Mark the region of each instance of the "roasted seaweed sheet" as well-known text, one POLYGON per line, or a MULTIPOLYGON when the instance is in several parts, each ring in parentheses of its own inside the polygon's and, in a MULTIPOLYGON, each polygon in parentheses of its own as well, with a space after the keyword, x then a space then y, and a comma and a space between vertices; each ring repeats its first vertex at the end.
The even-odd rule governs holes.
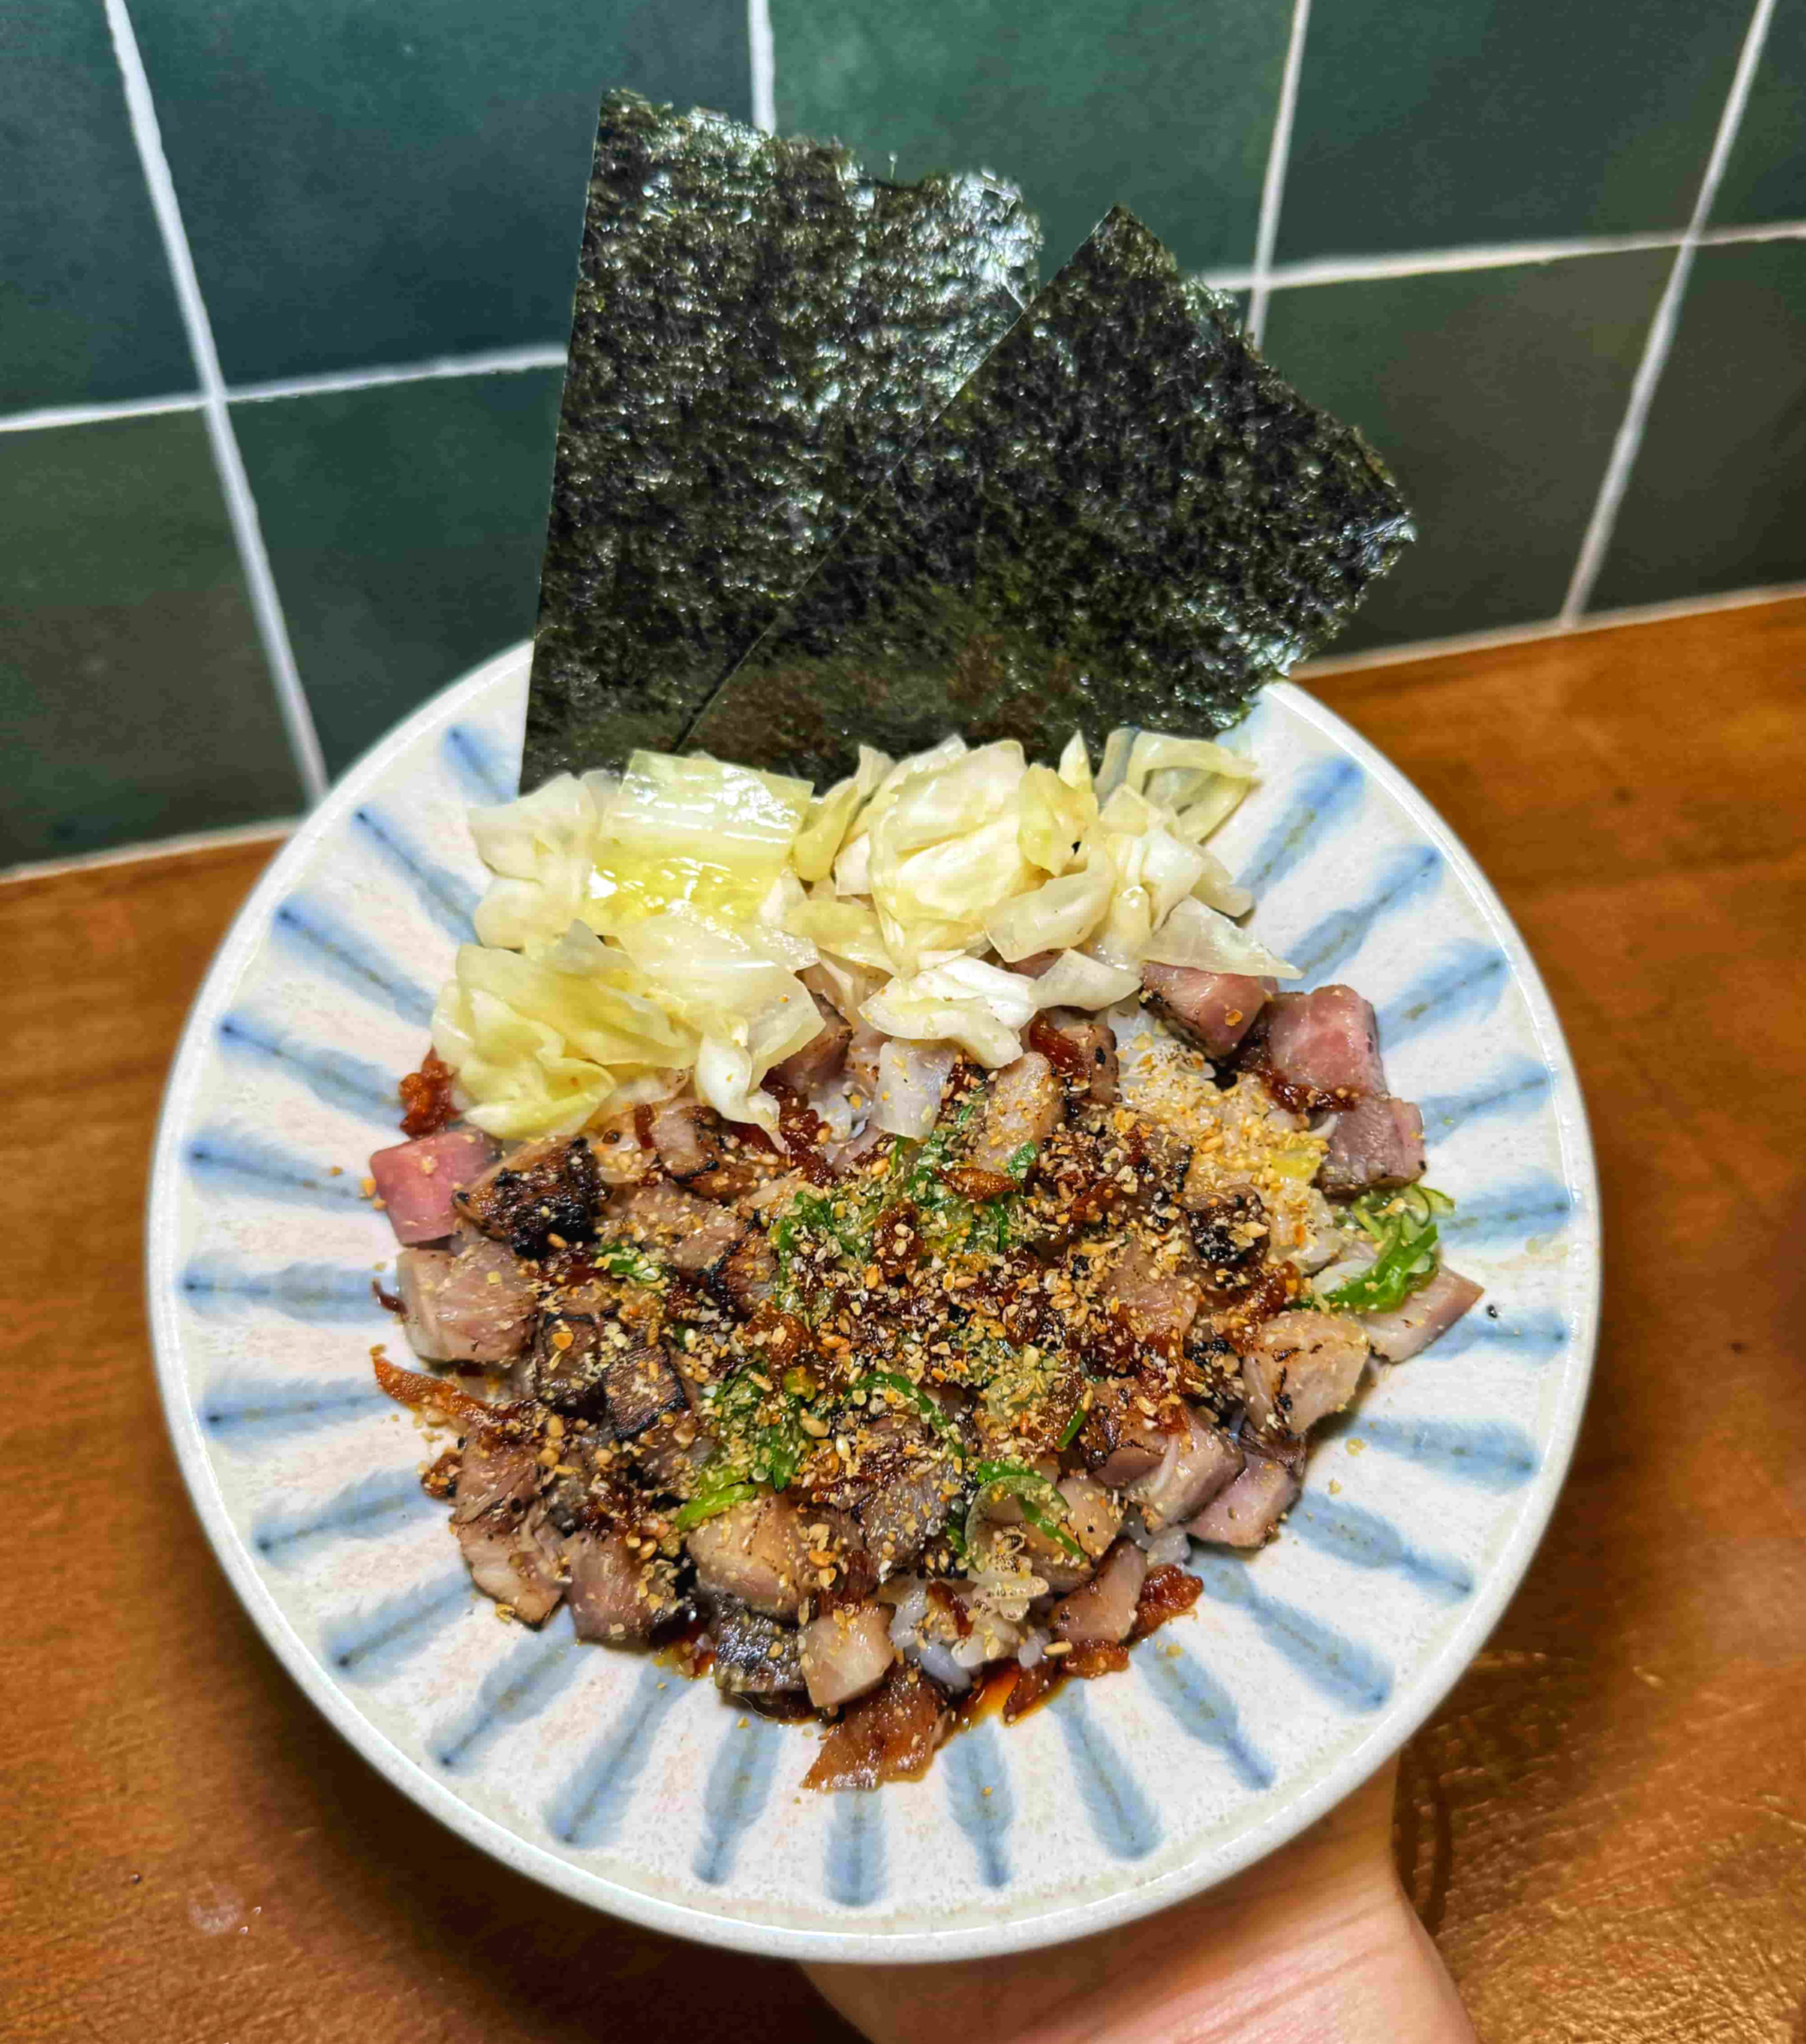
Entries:
POLYGON ((900 754, 958 729, 974 742, 1011 736, 1045 753, 1072 729, 1132 722, 1195 733, 1232 724, 1259 688, 1330 638, 1414 533, 1395 484, 1358 433, 1305 402, 1253 351, 1220 298, 1181 279, 1170 255, 1130 213, 1115 209, 878 488, 857 521, 697 720, 685 740, 707 752, 824 778, 846 770, 860 738, 900 754))
POLYGON ((765 627, 867 494, 1034 297, 1040 230, 1013 187, 987 175, 942 175, 907 187, 871 181, 841 148, 772 138, 712 113, 679 113, 620 92, 603 101, 587 208, 537 628, 522 783, 531 788, 554 771, 611 764, 636 745, 670 746, 708 692, 765 627))

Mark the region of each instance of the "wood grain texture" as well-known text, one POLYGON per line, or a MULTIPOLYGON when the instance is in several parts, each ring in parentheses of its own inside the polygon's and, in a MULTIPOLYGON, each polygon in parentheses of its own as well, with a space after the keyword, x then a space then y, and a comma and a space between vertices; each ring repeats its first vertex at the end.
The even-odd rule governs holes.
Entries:
MULTIPOLYGON (((1806 2044, 1806 1409, 1798 1330, 1806 1317, 1806 602, 1306 679, 1424 789, 1496 881, 1548 976, 1591 1103, 1604 1182, 1608 1287, 1599 1377, 1572 1476, 1539 1557, 1485 1652, 1407 1752, 1397 1818, 1401 1865, 1489 2044, 1806 2044)), ((156 1403, 140 1293, 139 1214, 163 1075, 208 957, 269 850, 242 845, 0 887, 0 1015, 15 1159, 72 1158, 90 1251, 72 1262, 26 1236, 0 1267, 0 1326, 16 1393, 1 1421, 19 1555, 52 1563, 14 1595, 0 1670, 0 2034, 22 2039, 149 2039, 152 2044, 329 2044, 373 2038, 548 2044, 631 2030, 637 2042, 851 2037, 789 1967, 691 1948, 584 1912, 498 1869, 406 1803, 317 1719, 239 1611, 186 1503, 156 1403)))

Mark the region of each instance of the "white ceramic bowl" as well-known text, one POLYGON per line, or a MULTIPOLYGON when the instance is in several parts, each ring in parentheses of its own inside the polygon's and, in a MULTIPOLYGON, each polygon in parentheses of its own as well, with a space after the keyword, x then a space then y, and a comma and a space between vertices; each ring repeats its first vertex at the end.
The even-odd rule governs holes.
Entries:
POLYGON ((1140 1645, 1126 1675, 1074 1685, 1014 1730, 990 1722, 949 1743, 924 1783, 826 1798, 800 1791, 813 1734, 746 1716, 656 1662, 575 1643, 562 1613, 538 1635, 504 1624, 467 1583, 444 1513, 419 1491, 420 1436, 374 1390, 367 1350, 393 1331, 370 1286, 394 1250, 386 1221, 358 1194, 367 1152, 396 1139, 394 1081, 424 1050, 427 1013, 484 877, 462 826, 464 806, 513 791, 529 658, 517 647, 444 691, 367 755, 298 832, 249 899, 207 978, 174 1066, 158 1139, 149 1227, 150 1301, 162 1392, 183 1474, 224 1568, 268 1642, 324 1715, 397 1787, 496 1858, 575 1898, 660 1929, 758 1952, 844 1960, 973 1957, 1092 1933, 1174 1902, 1267 1853, 1351 1790, 1416 1728, 1473 1656, 1524 1572, 1566 1469, 1590 1370, 1600 1286, 1596 1187, 1582 1104, 1553 1011, 1523 944, 1474 862, 1405 781, 1345 725, 1291 685, 1269 689, 1248 727, 1264 778, 1217 844, 1259 898, 1254 926, 1313 982, 1346 978, 1375 1001, 1393 1088, 1423 1105, 1434 1181, 1460 1202, 1446 1235, 1450 1261, 1486 1283, 1490 1305, 1319 1433, 1304 1496, 1276 1542, 1250 1561, 1196 1550, 1206 1592, 1195 1612, 1140 1645))

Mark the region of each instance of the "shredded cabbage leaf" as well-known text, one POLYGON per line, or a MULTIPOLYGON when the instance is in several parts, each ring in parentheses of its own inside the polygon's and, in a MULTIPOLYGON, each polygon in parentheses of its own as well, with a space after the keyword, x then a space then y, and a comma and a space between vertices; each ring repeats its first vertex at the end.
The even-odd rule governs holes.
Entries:
POLYGON ((1134 994, 1144 961, 1285 977, 1293 969, 1238 924, 1252 900, 1205 844, 1253 784, 1253 762, 1221 743, 1123 727, 1109 734, 1096 776, 1082 733, 1065 742, 1056 767, 1029 763, 1014 740, 970 747, 956 735, 899 761, 862 746, 857 771, 818 796, 806 782, 700 757, 635 752, 623 774, 562 775, 517 801, 471 811, 471 836, 493 877, 433 1017, 433 1046, 457 1073, 459 1102, 476 1125, 505 1139, 573 1131, 689 1087, 726 1117, 779 1132, 766 1075, 823 1027, 812 991, 911 1050, 930 1074, 961 1049, 993 1069, 1020 1056, 1022 1032, 1042 1007, 1107 1008, 1134 994), (1037 979, 1004 968, 1046 952, 1059 955, 1037 979))

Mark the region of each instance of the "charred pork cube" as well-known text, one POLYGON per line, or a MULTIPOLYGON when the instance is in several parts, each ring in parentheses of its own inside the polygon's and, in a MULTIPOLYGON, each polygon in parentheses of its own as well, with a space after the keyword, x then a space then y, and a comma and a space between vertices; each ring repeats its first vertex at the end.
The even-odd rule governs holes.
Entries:
POLYGON ((1140 970, 1149 1004, 1163 1015, 1175 1029, 1214 1060, 1232 1057, 1275 990, 1275 981, 1172 965, 1145 963, 1140 970))
POLYGON ((1192 1241, 1209 1285, 1216 1291, 1233 1290, 1247 1283, 1258 1269, 1268 1233, 1264 1206, 1258 1195, 1250 1188, 1213 1197, 1187 1215, 1192 1241))
POLYGON ((714 1646, 714 1677, 718 1687, 728 1694, 767 1696, 800 1691, 804 1687, 801 1660, 801 1637, 795 1629, 732 1601, 727 1604, 710 1628, 714 1646))
POLYGON ((581 1240, 592 1232, 599 1189, 599 1175, 587 1138, 550 1138, 524 1146, 455 1196, 458 1211, 485 1234, 507 1243, 519 1257, 542 1257, 555 1236, 566 1243, 581 1240))
POLYGON ((671 1183, 646 1183, 615 1193, 602 1215, 605 1231, 642 1249, 648 1258, 687 1273, 702 1274, 714 1270, 746 1233, 747 1224, 734 1212, 671 1183))
POLYGON ((623 1329, 603 1329, 602 1371, 608 1417, 617 1437, 629 1440, 644 1433, 661 1415, 682 1409, 687 1405, 681 1382, 661 1347, 654 1344, 619 1346, 623 1329))
POLYGON ((606 1378, 611 1355, 605 1339, 611 1323, 587 1313, 548 1311, 542 1315, 533 1342, 533 1384, 539 1400, 562 1413, 586 1416, 596 1416, 606 1411, 606 1378))

